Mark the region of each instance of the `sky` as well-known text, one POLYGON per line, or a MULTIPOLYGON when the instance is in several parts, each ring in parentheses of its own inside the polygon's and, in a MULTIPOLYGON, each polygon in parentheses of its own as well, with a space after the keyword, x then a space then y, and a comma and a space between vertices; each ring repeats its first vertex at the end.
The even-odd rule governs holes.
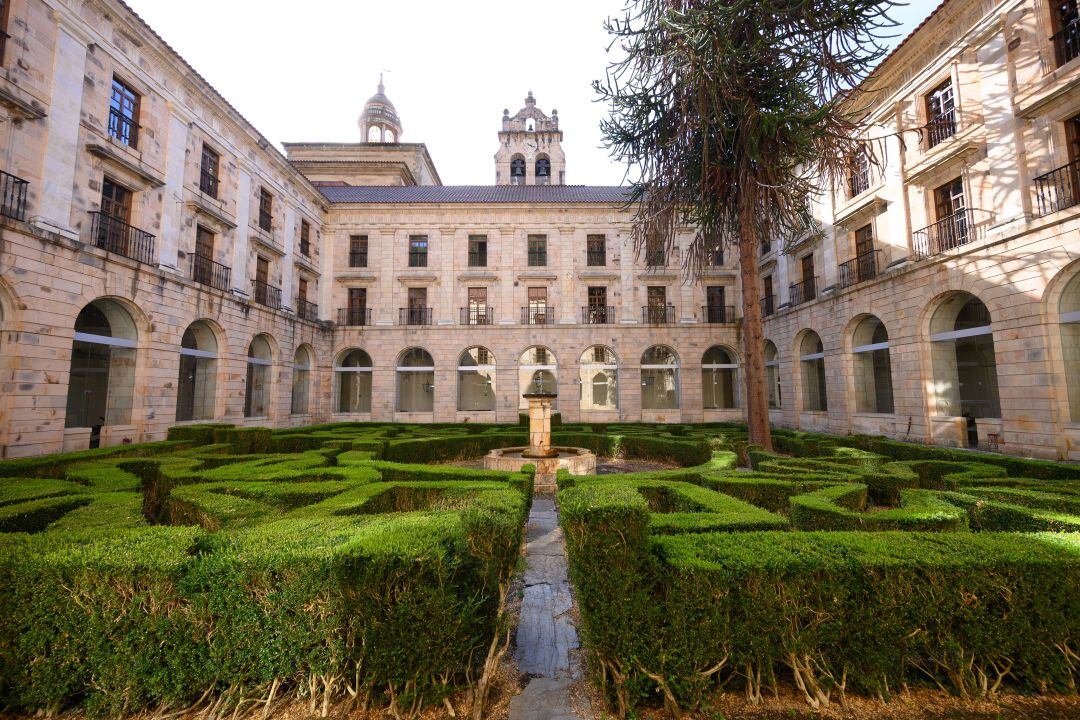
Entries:
MULTIPOLYGON (((624 0, 548 0, 542 3, 500 0, 306 0, 301 4, 290 0, 126 0, 138 13, 271 142, 356 142, 361 139, 357 119, 383 71, 387 95, 396 106, 403 125, 402 142, 425 142, 444 184, 492 184, 495 178, 494 159, 503 108, 515 114, 531 89, 544 113, 558 108, 569 184, 621 184, 625 171, 607 155, 599 126, 608 108, 597 101, 591 81, 603 78, 610 59, 604 19, 620 13, 624 0)), ((894 8, 896 43, 933 10, 939 0, 910 0, 907 6, 894 8)))

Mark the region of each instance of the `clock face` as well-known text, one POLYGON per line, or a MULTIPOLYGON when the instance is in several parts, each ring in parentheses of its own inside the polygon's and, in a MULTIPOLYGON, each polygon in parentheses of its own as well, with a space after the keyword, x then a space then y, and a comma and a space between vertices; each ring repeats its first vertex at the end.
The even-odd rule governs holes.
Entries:
POLYGON ((526 150, 533 154, 538 148, 538 144, 535 139, 530 139, 525 141, 524 145, 526 150))

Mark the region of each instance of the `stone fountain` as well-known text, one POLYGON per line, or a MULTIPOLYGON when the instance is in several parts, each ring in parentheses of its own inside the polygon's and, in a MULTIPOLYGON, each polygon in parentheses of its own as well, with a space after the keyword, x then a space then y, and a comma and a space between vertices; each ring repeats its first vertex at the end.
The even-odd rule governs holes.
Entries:
POLYGON ((551 446, 551 433, 552 404, 558 393, 543 391, 541 376, 534 377, 533 390, 522 394, 529 403, 529 446, 505 448, 491 451, 484 459, 484 468, 496 470, 518 470, 526 464, 533 464, 536 468, 536 480, 535 491, 540 492, 555 492, 556 471, 563 468, 576 475, 594 474, 596 465, 596 456, 589 450, 582 448, 551 446))

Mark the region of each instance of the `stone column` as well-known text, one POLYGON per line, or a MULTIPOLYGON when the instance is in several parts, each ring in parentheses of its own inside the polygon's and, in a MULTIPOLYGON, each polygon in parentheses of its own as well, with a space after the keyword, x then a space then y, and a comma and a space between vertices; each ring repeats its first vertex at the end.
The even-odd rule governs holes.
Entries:
MULTIPOLYGON (((170 102, 168 120, 169 125, 166 149, 166 185, 163 190, 164 206, 162 210, 162 228, 159 249, 159 264, 162 268, 174 270, 185 275, 189 269, 178 267, 178 254, 181 243, 181 237, 184 232, 183 190, 187 153, 188 121, 177 114, 178 109, 170 102)), ((189 247, 194 247, 194 239, 189 247)))

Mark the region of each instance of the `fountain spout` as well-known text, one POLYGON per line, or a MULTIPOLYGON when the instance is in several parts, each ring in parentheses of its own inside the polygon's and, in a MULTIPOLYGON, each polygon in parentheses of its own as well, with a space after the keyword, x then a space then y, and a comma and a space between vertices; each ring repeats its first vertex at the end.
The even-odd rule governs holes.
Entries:
POLYGON ((551 425, 552 403, 558 393, 544 391, 542 380, 539 374, 534 378, 534 392, 523 393, 523 397, 529 401, 529 447, 522 451, 522 456, 529 458, 551 458, 558 457, 558 451, 551 446, 551 425))

